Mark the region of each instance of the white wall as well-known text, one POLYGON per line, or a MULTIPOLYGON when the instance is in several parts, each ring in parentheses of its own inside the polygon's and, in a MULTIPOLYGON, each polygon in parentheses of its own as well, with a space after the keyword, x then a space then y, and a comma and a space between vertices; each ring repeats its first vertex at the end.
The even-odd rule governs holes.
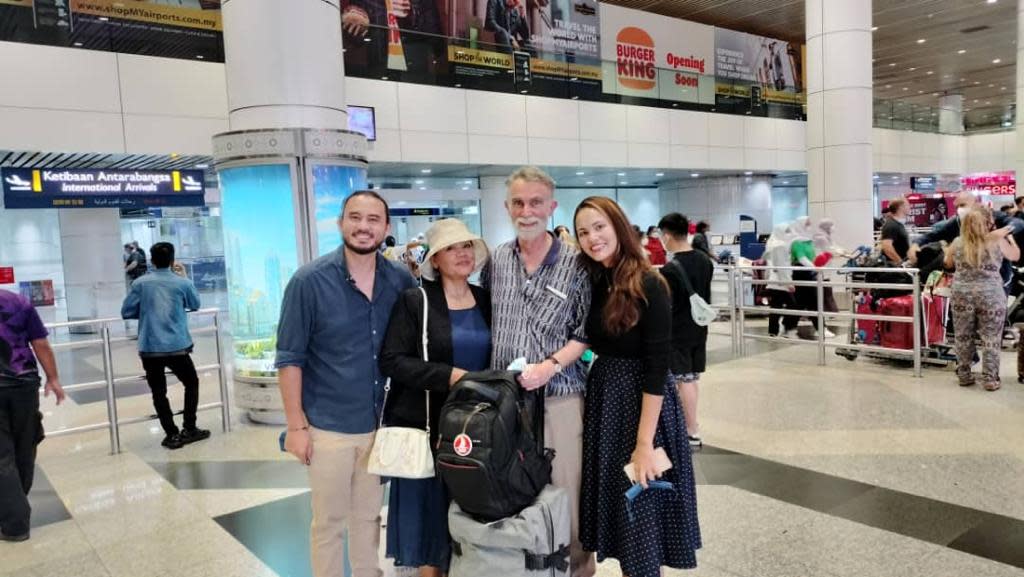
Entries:
POLYGON ((739 215, 744 214, 756 218, 760 232, 770 232, 772 224, 772 208, 771 204, 772 184, 770 177, 708 177, 663 184, 659 189, 661 201, 661 214, 680 212, 694 221, 704 220, 710 223, 713 231, 725 234, 739 234, 739 215))
MULTIPOLYGON (((804 170, 804 122, 567 100, 351 78, 346 81, 347 103, 375 107, 378 137, 370 156, 371 161, 571 166, 602 166, 697 169, 804 170)), ((228 129, 224 65, 218 64, 14 43, 0 42, 0 77, 21 80, 17 90, 0 90, 0 149, 45 151, 210 154, 210 136, 228 129)))
POLYGON ((925 133, 875 128, 873 134, 874 171, 933 174, 961 174, 1015 170, 1016 136, 1015 131, 963 136, 925 133))

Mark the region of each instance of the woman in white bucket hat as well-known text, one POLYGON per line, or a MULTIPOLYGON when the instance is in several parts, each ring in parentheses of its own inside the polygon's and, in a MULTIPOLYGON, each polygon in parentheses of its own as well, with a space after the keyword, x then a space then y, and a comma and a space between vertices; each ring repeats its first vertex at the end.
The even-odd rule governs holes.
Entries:
MULTIPOLYGON (((443 219, 434 223, 426 233, 426 242, 430 248, 420 267, 423 287, 406 291, 395 304, 380 358, 381 372, 391 380, 384 412, 384 425, 423 428, 429 418, 432 447, 436 447, 439 416, 450 387, 467 373, 489 368, 491 348, 490 317, 490 298, 486 291, 469 283, 468 279, 483 267, 489 255, 487 245, 458 219, 443 219), (422 336, 424 305, 427 309, 427 361, 424 357, 422 336)), ((449 500, 441 479, 436 477, 427 479, 392 479, 388 513, 386 554, 397 566, 418 567, 420 576, 439 576, 447 573, 451 554, 447 520, 449 500)))

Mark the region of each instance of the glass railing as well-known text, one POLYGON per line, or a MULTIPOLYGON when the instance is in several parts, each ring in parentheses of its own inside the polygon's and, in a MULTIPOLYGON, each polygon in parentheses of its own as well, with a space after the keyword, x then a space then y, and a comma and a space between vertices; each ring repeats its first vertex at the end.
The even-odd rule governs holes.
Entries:
POLYGON ((875 99, 873 108, 874 127, 935 133, 958 134, 977 132, 1009 131, 1014 129, 1015 117, 1015 107, 997 106, 965 106, 962 114, 963 120, 963 130, 958 130, 952 126, 944 126, 943 117, 955 115, 955 111, 921 105, 898 99, 875 99))
POLYGON ((549 52, 527 47, 517 51, 510 46, 401 30, 400 50, 385 28, 371 26, 359 39, 345 35, 347 76, 426 84, 430 85, 567 99, 626 104, 778 118, 805 119, 805 95, 793 87, 728 79, 699 73, 699 63, 680 63, 679 69, 657 67, 653 63, 627 64, 581 57, 565 52, 549 52))

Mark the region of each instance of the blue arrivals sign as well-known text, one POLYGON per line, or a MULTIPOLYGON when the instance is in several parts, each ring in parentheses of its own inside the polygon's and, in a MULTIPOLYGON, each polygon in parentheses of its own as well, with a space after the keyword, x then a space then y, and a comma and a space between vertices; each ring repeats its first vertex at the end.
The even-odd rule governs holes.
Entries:
POLYGON ((144 208, 166 206, 204 206, 204 173, 200 170, 163 171, 141 170, 93 170, 30 168, 2 168, 0 174, 3 188, 5 208, 10 209, 63 208, 144 208))

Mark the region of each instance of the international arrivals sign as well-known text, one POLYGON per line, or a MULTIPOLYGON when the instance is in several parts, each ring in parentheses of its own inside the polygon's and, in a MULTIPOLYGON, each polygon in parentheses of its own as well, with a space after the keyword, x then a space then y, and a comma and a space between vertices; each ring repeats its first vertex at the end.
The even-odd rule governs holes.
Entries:
POLYGON ((94 170, 33 168, 0 168, 5 207, 11 209, 57 208, 141 208, 171 206, 203 206, 205 191, 203 170, 162 171, 142 170, 94 170))

